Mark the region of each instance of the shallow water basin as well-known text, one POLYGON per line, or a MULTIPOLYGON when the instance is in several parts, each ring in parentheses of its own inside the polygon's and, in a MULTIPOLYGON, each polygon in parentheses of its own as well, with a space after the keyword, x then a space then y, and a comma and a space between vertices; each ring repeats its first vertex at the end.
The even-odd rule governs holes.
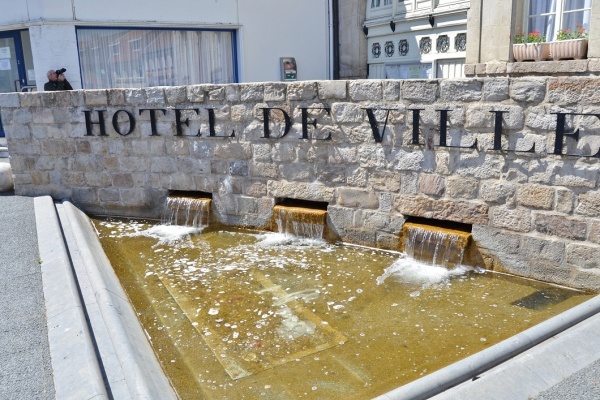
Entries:
POLYGON ((133 304, 166 373, 182 398, 239 399, 288 399, 295 398, 360 399, 374 397, 479 351, 591 298, 589 294, 463 266, 450 269, 418 263, 398 253, 296 238, 278 234, 237 229, 201 229, 156 225, 145 222, 94 219, 103 247, 133 304))

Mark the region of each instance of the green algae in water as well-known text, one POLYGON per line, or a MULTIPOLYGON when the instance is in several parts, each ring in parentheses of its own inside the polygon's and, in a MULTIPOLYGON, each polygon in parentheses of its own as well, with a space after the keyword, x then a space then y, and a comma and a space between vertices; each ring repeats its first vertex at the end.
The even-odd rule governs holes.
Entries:
POLYGON ((239 399, 325 398, 330 399, 369 398, 386 392, 499 342, 588 299, 591 295, 508 276, 463 267, 448 269, 418 263, 391 252, 287 237, 283 235, 237 229, 217 230, 155 225, 136 221, 94 220, 106 253, 132 302, 166 373, 182 398, 239 399))

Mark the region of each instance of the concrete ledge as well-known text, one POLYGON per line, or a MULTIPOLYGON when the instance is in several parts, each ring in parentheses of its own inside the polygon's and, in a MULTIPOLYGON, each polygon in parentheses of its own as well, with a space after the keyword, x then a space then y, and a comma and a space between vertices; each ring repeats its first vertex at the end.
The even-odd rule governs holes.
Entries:
POLYGON ((177 397, 154 354, 146 336, 129 301, 102 248, 93 226, 86 215, 69 202, 64 202, 60 211, 62 228, 70 231, 68 235, 70 239, 69 250, 74 261, 79 264, 75 266, 79 279, 89 282, 91 291, 83 291, 86 307, 97 310, 96 325, 92 323, 94 334, 105 336, 97 338, 97 342, 108 346, 112 345, 112 349, 100 350, 109 357, 107 363, 115 366, 121 371, 107 371, 106 376, 123 376, 124 380, 120 381, 110 379, 113 398, 152 399, 176 399, 177 397), (86 293, 91 293, 94 298, 86 298, 86 293), (99 320, 103 326, 97 325, 99 320), (80 272, 86 276, 80 276, 80 272))
POLYGON ((34 204, 46 311, 50 351, 54 377, 55 395, 57 399, 109 399, 103 380, 101 370, 86 319, 76 281, 62 235, 53 200, 49 196, 34 198, 34 204))
POLYGON ((378 397, 379 400, 402 399, 427 399, 461 383, 477 377, 482 373, 539 344, 555 335, 564 331, 600 312, 600 295, 592 299, 535 326, 521 333, 503 341, 489 348, 430 374, 426 376, 378 397))

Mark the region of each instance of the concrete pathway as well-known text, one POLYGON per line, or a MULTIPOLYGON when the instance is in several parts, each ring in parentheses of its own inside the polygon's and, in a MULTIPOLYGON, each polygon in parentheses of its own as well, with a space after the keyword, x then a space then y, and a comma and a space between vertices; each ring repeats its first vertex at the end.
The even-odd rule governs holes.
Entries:
POLYGON ((37 238, 33 199, 4 193, 0 195, 0 399, 54 399, 54 386, 47 331, 41 272, 39 261, 37 238))

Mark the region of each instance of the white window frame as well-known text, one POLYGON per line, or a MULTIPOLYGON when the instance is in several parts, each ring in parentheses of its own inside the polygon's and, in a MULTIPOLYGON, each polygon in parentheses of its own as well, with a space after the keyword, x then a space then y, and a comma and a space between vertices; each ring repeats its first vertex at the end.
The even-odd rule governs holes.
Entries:
POLYGON ((550 12, 544 13, 530 14, 531 4, 532 0, 525 1, 524 25, 528 28, 523 32, 530 33, 536 30, 539 30, 541 34, 546 36, 546 41, 551 41, 555 40, 558 31, 564 29, 575 29, 575 27, 564 26, 565 16, 569 14, 582 11, 587 13, 587 21, 581 21, 582 26, 589 32, 589 28, 591 12, 591 0, 588 7, 565 11, 565 2, 568 0, 536 0, 538 1, 555 2, 555 10, 550 12), (540 30, 535 27, 531 26, 531 19, 537 17, 548 17, 549 22, 545 31, 540 30))

